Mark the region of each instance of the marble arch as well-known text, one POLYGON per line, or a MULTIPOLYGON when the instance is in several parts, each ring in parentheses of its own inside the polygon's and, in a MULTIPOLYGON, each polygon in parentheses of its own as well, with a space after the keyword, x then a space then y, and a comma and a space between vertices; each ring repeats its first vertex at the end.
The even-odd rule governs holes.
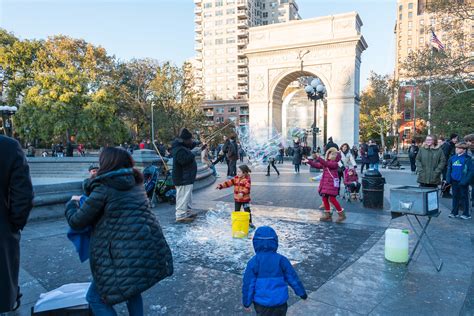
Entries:
POLYGON ((362 21, 356 12, 349 13, 251 28, 249 32, 250 39, 245 54, 248 60, 249 76, 249 97, 250 125, 263 124, 281 131, 282 125, 282 114, 283 92, 290 83, 303 76, 317 76, 323 81, 327 89, 328 127, 328 136, 332 136, 336 142, 354 144, 358 142, 359 134, 359 99, 361 54, 368 47, 361 33, 362 21))

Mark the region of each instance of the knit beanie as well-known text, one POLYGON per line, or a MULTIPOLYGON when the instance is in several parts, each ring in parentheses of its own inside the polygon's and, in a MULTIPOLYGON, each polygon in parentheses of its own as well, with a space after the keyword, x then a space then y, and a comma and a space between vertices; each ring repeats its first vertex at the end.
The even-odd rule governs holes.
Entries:
POLYGON ((187 128, 183 128, 180 133, 179 138, 183 139, 184 140, 188 140, 192 138, 192 134, 191 133, 187 128))

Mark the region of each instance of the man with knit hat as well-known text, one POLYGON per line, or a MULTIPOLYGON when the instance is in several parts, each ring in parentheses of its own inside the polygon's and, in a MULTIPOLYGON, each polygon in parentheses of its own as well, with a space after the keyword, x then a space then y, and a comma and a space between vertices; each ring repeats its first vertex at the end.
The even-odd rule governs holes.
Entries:
POLYGON ((178 137, 174 141, 172 145, 173 167, 172 177, 176 188, 176 222, 183 223, 188 223, 193 221, 196 216, 191 210, 193 185, 197 174, 197 165, 194 154, 191 150, 197 145, 192 139, 192 134, 188 129, 183 128, 178 137))

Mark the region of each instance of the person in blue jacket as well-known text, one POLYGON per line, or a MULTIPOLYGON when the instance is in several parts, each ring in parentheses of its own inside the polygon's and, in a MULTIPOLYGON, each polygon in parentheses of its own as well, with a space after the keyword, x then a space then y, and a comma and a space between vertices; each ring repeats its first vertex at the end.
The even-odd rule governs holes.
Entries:
POLYGON ((287 258, 277 253, 278 243, 278 237, 275 231, 271 227, 263 226, 257 229, 253 238, 253 244, 256 254, 248 263, 244 275, 242 291, 242 302, 246 310, 250 312, 250 307, 253 302, 257 315, 286 315, 287 310, 288 290, 288 284, 292 287, 295 293, 303 299, 307 299, 307 295, 303 285, 299 279, 296 272, 287 258))
POLYGON ((447 167, 447 183, 452 185, 453 197, 452 211, 449 218, 458 218, 459 207, 463 206, 463 215, 460 216, 461 219, 470 219, 471 217, 469 210, 469 198, 468 194, 469 190, 469 185, 474 172, 473 169, 471 157, 467 153, 468 146, 465 142, 456 143, 455 151, 456 153, 449 159, 447 167))

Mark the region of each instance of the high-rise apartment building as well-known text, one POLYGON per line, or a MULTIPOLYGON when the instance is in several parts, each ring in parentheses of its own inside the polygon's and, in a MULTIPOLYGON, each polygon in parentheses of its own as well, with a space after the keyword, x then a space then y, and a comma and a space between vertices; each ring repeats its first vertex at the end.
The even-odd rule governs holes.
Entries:
MULTIPOLYGON (((203 92, 204 100, 246 100, 248 93, 248 63, 244 54, 249 38, 247 30, 251 27, 285 22, 300 18, 295 0, 194 0, 195 6, 195 40, 196 60, 194 64, 195 69, 196 87, 203 92)), ((216 106, 216 102, 211 102, 216 106)))

